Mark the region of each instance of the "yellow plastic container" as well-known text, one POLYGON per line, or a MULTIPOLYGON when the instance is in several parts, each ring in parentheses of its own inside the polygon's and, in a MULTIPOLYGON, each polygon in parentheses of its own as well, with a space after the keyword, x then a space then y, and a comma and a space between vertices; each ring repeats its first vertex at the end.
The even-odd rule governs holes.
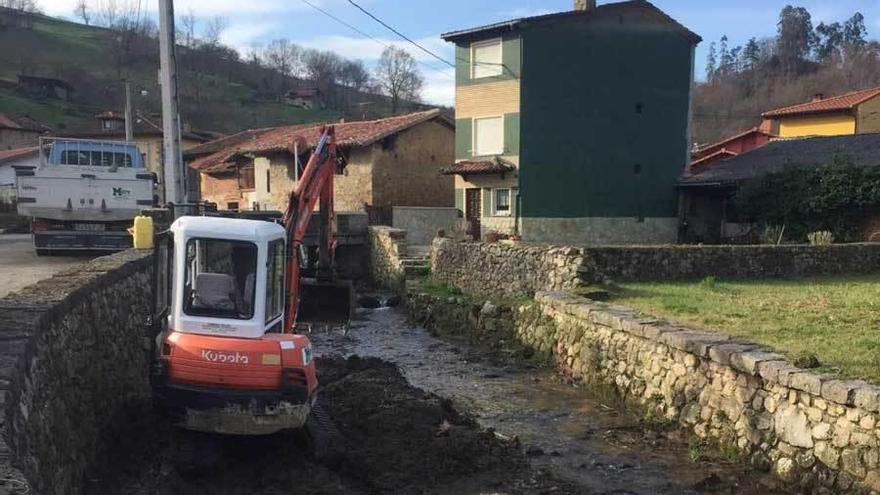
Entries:
POLYGON ((134 218, 133 227, 128 229, 129 233, 133 236, 133 247, 136 249, 152 249, 154 242, 154 226, 152 217, 140 215, 134 218))

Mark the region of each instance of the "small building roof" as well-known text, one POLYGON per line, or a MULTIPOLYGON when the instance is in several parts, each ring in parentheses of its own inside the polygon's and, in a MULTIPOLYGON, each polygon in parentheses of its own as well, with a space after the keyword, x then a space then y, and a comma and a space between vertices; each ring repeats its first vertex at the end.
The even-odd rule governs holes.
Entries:
POLYGON ((295 98, 298 97, 307 98, 311 98, 319 96, 321 92, 319 88, 301 88, 299 89, 292 89, 287 92, 287 96, 295 98))
POLYGON ((12 117, 4 113, 0 113, 0 129, 6 129, 37 132, 46 132, 51 131, 51 128, 40 123, 28 117, 12 117))
MULTIPOLYGON (((227 137, 227 143, 212 154, 195 160, 189 165, 204 173, 221 173, 231 169, 235 158, 242 155, 287 151, 296 138, 302 138, 306 144, 306 148, 300 151, 307 151, 316 145, 321 136, 321 129, 325 124, 304 124, 249 131, 227 137)), ((349 122, 333 124, 335 128, 337 146, 348 148, 369 146, 385 138, 401 132, 423 122, 435 119, 450 127, 454 126, 441 113, 438 108, 426 111, 374 120, 349 122)), ((192 149, 186 155, 194 156, 192 149)))
POLYGON ((713 162, 721 159, 725 157, 736 156, 739 154, 735 152, 724 148, 722 148, 714 152, 704 156, 691 162, 691 167, 697 168, 701 166, 706 163, 713 162))
POLYGON ((765 130, 758 126, 756 126, 729 137, 723 139, 719 141, 700 147, 694 154, 701 157, 700 159, 704 158, 709 155, 699 156, 702 154, 715 148, 721 148, 718 150, 713 151, 709 154, 714 154, 723 149, 725 145, 734 141, 752 134, 757 134, 764 135, 768 137, 775 137, 775 135, 765 130))
POLYGON ((588 10, 575 10, 513 19, 477 27, 449 32, 440 35, 445 41, 456 42, 463 40, 484 38, 518 30, 536 24, 541 24, 572 19, 579 19, 588 20, 607 15, 616 15, 626 11, 642 10, 654 15, 657 20, 668 24, 681 33, 694 44, 700 43, 702 38, 679 23, 651 3, 645 0, 630 0, 626 1, 600 5, 588 10))
POLYGON ((850 110, 863 103, 880 95, 880 87, 879 87, 850 92, 838 96, 814 100, 809 102, 794 105, 780 108, 765 112, 762 116, 766 118, 773 118, 786 116, 805 115, 821 113, 845 111, 850 110))
POLYGON ((67 90, 74 90, 73 86, 65 81, 59 79, 53 78, 33 76, 23 75, 19 75, 17 76, 19 83, 30 84, 46 84, 65 88, 67 90))
POLYGON ((441 170, 441 175, 484 175, 504 173, 510 172, 514 170, 513 166, 499 159, 497 160, 471 161, 461 161, 454 164, 441 170))
POLYGON ((830 164, 835 157, 845 157, 855 166, 880 166, 880 134, 858 134, 854 135, 784 139, 771 141, 763 146, 727 159, 717 162, 702 172, 680 178, 679 183, 682 187, 730 185, 766 174, 781 172, 791 168, 816 168, 830 164))
POLYGON ((24 158, 33 157, 37 156, 39 148, 35 146, 33 147, 29 147, 6 150, 0 150, 0 165, 12 161, 24 158))

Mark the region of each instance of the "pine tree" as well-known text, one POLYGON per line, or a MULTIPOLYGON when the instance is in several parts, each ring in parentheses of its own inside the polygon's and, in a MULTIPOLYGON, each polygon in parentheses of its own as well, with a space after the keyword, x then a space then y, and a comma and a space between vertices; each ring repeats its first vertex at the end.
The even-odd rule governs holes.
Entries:
POLYGON ((761 49, 755 37, 751 37, 748 41, 743 50, 743 66, 745 70, 752 70, 756 69, 759 63, 761 55, 761 49))
POLYGON ((715 77, 717 69, 717 57, 715 45, 715 42, 711 42, 709 46, 706 67, 706 77, 707 81, 712 81, 715 77))
POLYGON ((719 74, 723 76, 729 74, 731 70, 732 64, 732 59, 731 54, 728 49, 728 37, 725 35, 723 35, 720 40, 720 63, 718 69, 719 74))

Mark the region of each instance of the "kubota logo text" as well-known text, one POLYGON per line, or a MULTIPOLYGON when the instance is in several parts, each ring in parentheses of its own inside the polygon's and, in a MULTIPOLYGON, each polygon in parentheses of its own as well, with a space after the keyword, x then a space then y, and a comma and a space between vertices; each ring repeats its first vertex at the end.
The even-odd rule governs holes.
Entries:
POLYGON ((247 365, 249 360, 247 354, 242 354, 238 352, 232 353, 228 353, 211 350, 202 350, 201 355, 202 359, 211 362, 239 364, 247 365))

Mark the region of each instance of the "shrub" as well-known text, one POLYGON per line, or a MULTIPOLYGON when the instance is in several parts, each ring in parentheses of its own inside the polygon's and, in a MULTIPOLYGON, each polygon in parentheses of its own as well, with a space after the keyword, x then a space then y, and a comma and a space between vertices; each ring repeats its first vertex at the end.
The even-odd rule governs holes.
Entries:
POLYGON ((811 245, 831 245, 834 241, 834 235, 829 231, 826 230, 822 231, 818 231, 812 232, 807 236, 808 240, 811 245))
POLYGON ((783 234, 785 230, 785 226, 773 225, 768 225, 764 227, 764 228, 760 236, 761 242, 763 244, 770 244, 775 245, 781 243, 783 234))

